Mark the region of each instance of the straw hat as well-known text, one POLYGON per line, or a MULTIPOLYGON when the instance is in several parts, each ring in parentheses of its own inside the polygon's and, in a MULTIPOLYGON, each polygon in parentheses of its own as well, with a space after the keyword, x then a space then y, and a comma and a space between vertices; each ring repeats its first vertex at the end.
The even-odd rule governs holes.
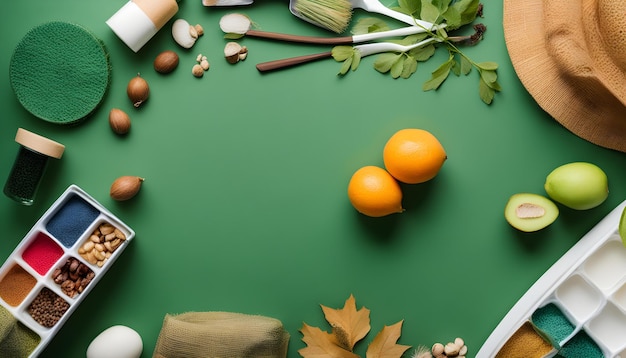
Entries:
POLYGON ((600 146, 626 152, 626 1, 620 0, 504 0, 504 31, 506 43, 513 66, 522 83, 540 106, 566 128, 578 136, 600 146))

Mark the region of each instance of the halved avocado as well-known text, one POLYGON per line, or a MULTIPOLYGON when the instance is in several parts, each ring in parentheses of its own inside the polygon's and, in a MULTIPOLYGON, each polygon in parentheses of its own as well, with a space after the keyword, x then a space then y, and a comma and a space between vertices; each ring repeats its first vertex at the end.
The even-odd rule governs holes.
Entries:
POLYGON ((625 207, 622 213, 619 224, 618 231, 624 245, 626 248, 626 207, 625 207))
POLYGON ((552 224, 557 218, 559 214, 559 210, 555 203, 543 196, 537 194, 527 193, 519 193, 511 196, 505 207, 505 217, 508 223, 513 227, 524 232, 533 232, 538 231, 552 224))

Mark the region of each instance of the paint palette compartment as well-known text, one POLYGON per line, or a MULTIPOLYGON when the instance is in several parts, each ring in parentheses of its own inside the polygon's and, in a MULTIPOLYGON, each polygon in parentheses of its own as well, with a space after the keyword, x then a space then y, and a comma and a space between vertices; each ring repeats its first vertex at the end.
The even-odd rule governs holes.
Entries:
POLYGON ((117 259, 135 236, 134 231, 76 185, 70 185, 35 224, 18 245, 0 268, 0 357, 36 357, 42 352, 50 341, 117 259))
POLYGON ((511 309, 488 338, 476 355, 477 358, 542 358, 547 357, 570 358, 626 358, 626 250, 618 231, 619 220, 626 205, 624 200, 584 236, 542 275, 511 309))

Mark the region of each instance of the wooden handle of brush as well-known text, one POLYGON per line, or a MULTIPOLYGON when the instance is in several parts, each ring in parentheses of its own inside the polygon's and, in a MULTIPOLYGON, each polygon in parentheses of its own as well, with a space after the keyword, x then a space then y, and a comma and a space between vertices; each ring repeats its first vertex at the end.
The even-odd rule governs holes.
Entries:
POLYGON ((321 53, 290 58, 272 61, 262 63, 255 65, 259 72, 264 72, 276 70, 301 64, 325 58, 331 57, 332 55, 331 51, 321 53))
POLYGON ((321 37, 305 36, 285 34, 270 32, 254 30, 248 30, 245 35, 260 38, 291 42, 314 44, 327 45, 345 45, 353 43, 353 37, 349 36, 341 37, 321 37))

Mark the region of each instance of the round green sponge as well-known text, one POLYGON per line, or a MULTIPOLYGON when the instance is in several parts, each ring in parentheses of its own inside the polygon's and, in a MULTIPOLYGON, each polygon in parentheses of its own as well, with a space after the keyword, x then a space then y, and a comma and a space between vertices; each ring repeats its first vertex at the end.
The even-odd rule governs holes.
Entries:
POLYGON ((30 30, 18 44, 11 58, 9 69, 10 82, 19 102, 33 115, 46 121, 61 124, 71 124, 79 122, 89 116, 102 101, 109 87, 111 69, 108 54, 102 42, 88 30, 81 26, 65 22, 55 21, 40 25, 30 30))

